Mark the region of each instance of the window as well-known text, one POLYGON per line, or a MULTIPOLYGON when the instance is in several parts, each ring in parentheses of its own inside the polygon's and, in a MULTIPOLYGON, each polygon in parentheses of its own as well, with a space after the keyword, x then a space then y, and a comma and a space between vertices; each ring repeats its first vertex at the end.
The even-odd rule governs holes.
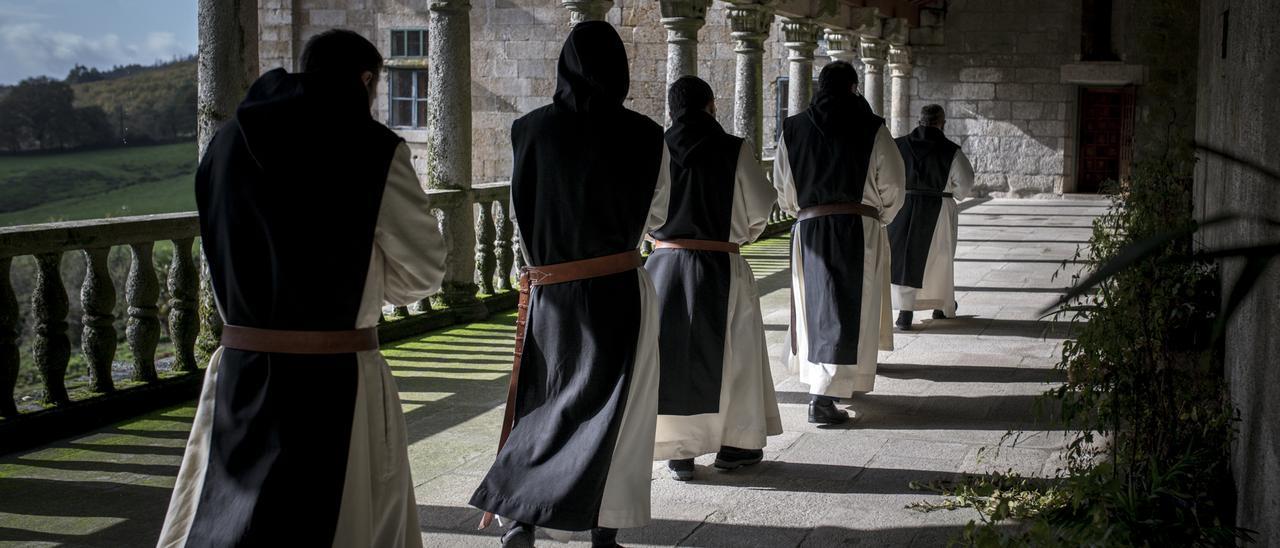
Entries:
POLYGON ((398 128, 425 128, 428 83, 426 70, 423 62, 427 52, 427 30, 391 30, 390 46, 391 52, 387 65, 389 92, 389 125, 398 128))
POLYGON ((395 30, 391 31, 391 57, 395 58, 414 57, 426 57, 426 30, 418 30, 395 30))
POLYGON ((1114 61, 1119 59, 1113 50, 1112 29, 1112 16, 1113 4, 1112 0, 1083 0, 1081 4, 1082 8, 1081 17, 1081 61, 1114 61))
POLYGON ((1220 55, 1220 59, 1227 59, 1229 34, 1229 9, 1223 11, 1220 17, 1221 21, 1221 32, 1220 55))

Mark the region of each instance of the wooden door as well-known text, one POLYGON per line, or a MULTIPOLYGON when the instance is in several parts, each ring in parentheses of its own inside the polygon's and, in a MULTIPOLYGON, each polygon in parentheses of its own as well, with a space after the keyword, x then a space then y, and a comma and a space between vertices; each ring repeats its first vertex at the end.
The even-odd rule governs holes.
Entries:
POLYGON ((1130 86, 1103 88, 1081 88, 1079 95, 1079 118, 1078 122, 1079 148, 1076 193, 1097 193, 1106 189, 1105 183, 1119 181, 1128 175, 1132 158, 1132 151, 1134 112, 1134 88, 1130 86))

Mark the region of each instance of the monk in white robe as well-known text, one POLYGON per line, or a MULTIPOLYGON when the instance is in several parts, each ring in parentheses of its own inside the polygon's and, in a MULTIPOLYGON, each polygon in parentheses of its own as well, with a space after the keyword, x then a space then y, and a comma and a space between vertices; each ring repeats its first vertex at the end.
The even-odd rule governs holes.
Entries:
POLYGON ((235 115, 214 135, 195 177, 203 249, 210 269, 212 287, 224 325, 220 347, 210 359, 189 438, 158 544, 163 547, 294 546, 420 547, 422 542, 408 458, 406 426, 393 376, 379 352, 376 328, 383 304, 407 305, 438 291, 442 282, 445 250, 404 141, 369 114, 382 59, 374 45, 351 31, 329 31, 310 40, 301 58, 302 74, 275 69, 255 81, 235 115))
POLYGON ((892 251, 892 307, 900 311, 896 324, 899 329, 910 330, 914 310, 933 310, 933 319, 954 318, 956 311, 954 283, 954 261, 958 232, 958 203, 968 196, 974 184, 973 167, 959 146, 944 136, 945 112, 940 105, 923 106, 919 127, 909 134, 895 140, 903 157, 907 176, 906 194, 903 208, 888 230, 892 251))
POLYGON ((851 64, 834 61, 823 68, 819 78, 819 89, 808 109, 785 120, 775 157, 774 180, 782 210, 798 217, 792 232, 792 320, 788 364, 810 388, 809 422, 834 425, 848 420, 849 414, 834 407, 837 400, 874 389, 878 349, 892 349, 892 332, 889 324, 888 279, 890 263, 889 247, 883 226, 892 222, 900 207, 904 183, 903 161, 881 117, 876 116, 854 91, 858 78, 851 64))
POLYGON ((711 86, 695 76, 683 76, 672 85, 669 94, 672 123, 665 136, 670 154, 671 196, 665 223, 651 232, 656 248, 644 266, 652 277, 661 307, 660 355, 661 367, 655 460, 666 460, 674 478, 683 482, 694 478, 694 457, 716 452, 716 468, 730 470, 760 462, 767 437, 782 432, 764 336, 759 297, 751 267, 739 253, 740 246, 755 240, 765 227, 776 196, 747 141, 726 133, 714 117, 715 104, 711 86))

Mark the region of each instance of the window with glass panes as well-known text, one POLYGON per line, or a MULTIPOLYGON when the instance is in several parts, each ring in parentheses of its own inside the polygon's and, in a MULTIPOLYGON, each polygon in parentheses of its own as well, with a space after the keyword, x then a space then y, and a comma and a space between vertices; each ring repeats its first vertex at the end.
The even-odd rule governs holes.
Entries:
POLYGON ((388 64, 389 103, 389 126, 405 128, 426 128, 427 80, 427 70, 420 68, 408 68, 396 66, 395 59, 420 59, 426 56, 426 30, 392 30, 391 35, 391 60, 388 64))

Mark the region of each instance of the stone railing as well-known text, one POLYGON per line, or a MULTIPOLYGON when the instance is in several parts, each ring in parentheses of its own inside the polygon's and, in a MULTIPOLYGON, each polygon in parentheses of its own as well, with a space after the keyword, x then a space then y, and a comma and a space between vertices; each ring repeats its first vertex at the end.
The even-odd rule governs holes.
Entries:
MULTIPOLYGON (((202 326, 219 325, 215 318, 200 318, 201 314, 216 314, 211 306, 202 307, 196 243, 200 231, 195 213, 169 214, 0 228, 0 418, 0 453, 30 446, 191 397, 199 386, 196 340, 202 326), (42 384, 42 401, 19 406, 14 397, 24 345, 42 384), (128 272, 124 280, 124 345, 116 326, 117 290, 109 267, 112 248, 128 248, 128 272), (67 371, 73 352, 68 321, 78 319, 82 327, 79 349, 88 371, 88 384, 69 394, 67 371), (83 257, 85 275, 78 284, 82 314, 72 319, 63 263, 73 253, 83 257), (111 373, 122 345, 133 361, 127 379, 118 387, 111 373), (164 323, 174 357, 168 369, 155 367, 164 323), (152 265, 156 243, 173 247, 172 260, 166 265, 152 265), (19 268, 19 286, 31 293, 20 300, 10 279, 16 259, 35 266, 19 268), (31 336, 23 342, 24 317, 29 318, 31 336), (168 272, 161 281, 157 268, 168 272)), ((445 285, 472 293, 462 301, 466 313, 440 297, 394 311, 379 327, 383 340, 394 340, 515 306, 511 276, 521 257, 509 214, 509 183, 489 183, 467 190, 431 190, 431 213, 446 227, 451 215, 474 215, 475 245, 450 247, 474 249, 475 273, 446 275, 445 285)), ((444 233, 446 244, 456 235, 444 233)))
MULTIPOLYGON (((776 203, 775 203, 770 214, 769 221, 769 226, 762 237, 765 237, 786 231, 794 220, 793 217, 782 212, 776 203)), ((773 178, 773 170, 774 158, 770 158, 766 157, 761 160, 761 165, 766 177, 772 182, 773 178)))

